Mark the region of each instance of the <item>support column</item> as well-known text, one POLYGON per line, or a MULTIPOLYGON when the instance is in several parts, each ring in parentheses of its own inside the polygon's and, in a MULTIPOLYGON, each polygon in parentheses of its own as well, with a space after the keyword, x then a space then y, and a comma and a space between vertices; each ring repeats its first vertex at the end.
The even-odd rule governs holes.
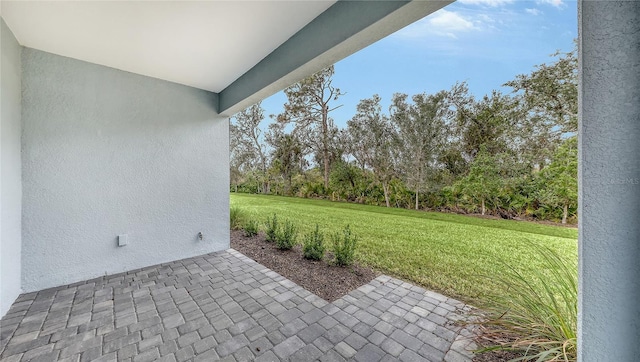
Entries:
POLYGON ((579 115, 579 278, 578 360, 583 362, 620 361, 637 361, 640 355, 640 1, 583 1, 578 3, 579 21, 580 72, 579 115))

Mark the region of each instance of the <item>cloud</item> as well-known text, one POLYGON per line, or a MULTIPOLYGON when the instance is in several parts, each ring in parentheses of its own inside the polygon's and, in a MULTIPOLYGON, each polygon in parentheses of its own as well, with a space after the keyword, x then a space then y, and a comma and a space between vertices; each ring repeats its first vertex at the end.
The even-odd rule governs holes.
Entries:
POLYGON ((455 38, 458 33, 474 30, 475 28, 473 22, 467 19, 458 13, 451 11, 441 10, 428 18, 428 25, 433 28, 432 31, 437 34, 455 38))
POLYGON ((541 15, 543 12, 538 9, 534 8, 526 8, 525 10, 526 12, 535 16, 541 15))
POLYGON ((515 0, 457 0, 461 3, 469 5, 480 5, 494 7, 500 6, 511 3, 515 0))
POLYGON ((502 23, 501 19, 496 19, 493 11, 481 11, 464 9, 458 10, 450 10, 442 9, 397 32, 397 36, 407 38, 431 38, 444 37, 456 39, 465 34, 492 31, 496 31, 502 23))
POLYGON ((476 14, 477 20, 474 21, 474 25, 478 28, 486 27, 487 28, 494 28, 495 30, 495 24, 500 23, 502 22, 500 20, 496 21, 493 17, 487 14, 476 14))
POLYGON ((561 8, 565 6, 565 3, 562 1, 564 0, 536 0, 536 3, 539 4, 545 4, 554 6, 558 8, 561 8))

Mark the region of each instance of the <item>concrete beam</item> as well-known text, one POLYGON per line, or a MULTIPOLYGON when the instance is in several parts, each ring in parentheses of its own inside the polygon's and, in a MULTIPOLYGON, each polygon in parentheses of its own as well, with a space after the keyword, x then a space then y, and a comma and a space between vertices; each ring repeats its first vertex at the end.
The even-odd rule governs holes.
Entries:
POLYGON ((440 9, 453 1, 390 1, 339 1, 329 8, 220 93, 219 113, 230 116, 239 111, 348 56, 384 37, 440 9))

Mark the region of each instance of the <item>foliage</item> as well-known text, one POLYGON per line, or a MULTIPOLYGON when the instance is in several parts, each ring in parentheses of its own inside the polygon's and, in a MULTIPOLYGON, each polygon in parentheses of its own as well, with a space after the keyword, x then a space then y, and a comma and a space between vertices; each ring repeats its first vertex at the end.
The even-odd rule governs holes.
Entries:
POLYGON ((501 185, 501 178, 499 174, 499 169, 496 157, 491 157, 483 145, 471 165, 469 174, 458 182, 458 186, 463 194, 480 203, 481 209, 481 214, 485 216, 486 210, 486 204, 492 196, 497 195, 501 185))
POLYGON ((285 220, 282 226, 276 233, 276 237, 275 241, 278 248, 282 250, 290 250, 296 245, 297 241, 297 235, 298 231, 295 224, 289 220, 285 220))
POLYGON ((455 110, 453 126, 455 134, 459 137, 459 144, 464 156, 470 159, 474 159, 483 147, 491 155, 505 152, 509 147, 509 139, 513 137, 510 131, 520 114, 514 114, 513 109, 515 101, 497 91, 493 91, 490 95, 486 95, 478 101, 469 93, 467 83, 457 83, 450 91, 448 99, 449 103, 455 110))
POLYGON ((279 227, 277 215, 274 212, 273 217, 267 219, 265 223, 266 231, 265 229, 266 237, 266 241, 273 242, 275 242, 277 239, 279 231, 279 227))
POLYGON ((487 328, 486 336, 501 338, 506 335, 516 338, 508 342, 500 342, 488 349, 508 349, 521 351, 524 355, 515 361, 576 361, 577 305, 577 269, 575 260, 569 261, 550 248, 535 244, 529 243, 532 250, 539 256, 543 264, 525 271, 521 271, 512 263, 503 262, 505 273, 498 279, 503 289, 511 292, 507 295, 494 295, 489 297, 483 308, 485 312, 483 325, 487 328))
POLYGON ((305 158, 305 147, 299 138, 296 134, 288 134, 284 132, 282 124, 276 123, 269 126, 269 132, 267 136, 267 141, 273 148, 271 169, 273 174, 280 176, 284 182, 284 187, 283 194, 287 195, 291 195, 293 177, 297 173, 301 173, 306 162, 305 158))
MULTIPOLYGON (((359 204, 266 195, 231 194, 231 204, 245 209, 260 220, 277 213, 279 218, 295 219, 301 233, 311 232, 317 223, 323 232, 329 236, 342 231, 344 225, 349 224, 353 233, 358 235, 356 260, 386 274, 393 275, 429 289, 434 290, 472 304, 481 304, 478 300, 491 293, 511 294, 510 290, 503 289, 497 280, 506 273, 505 266, 495 260, 510 260, 516 268, 527 265, 542 267, 543 263, 528 241, 532 239, 554 250, 566 260, 577 260, 577 229, 520 221, 479 218, 449 213, 421 212, 398 208, 389 208, 359 204), (480 278, 479 275, 487 275, 488 279, 480 278)), ((530 269, 522 269, 523 275, 530 277, 530 269)))
POLYGON ((247 219, 247 214, 246 210, 237 206, 230 206, 230 228, 234 230, 241 230, 244 224, 247 219))
POLYGON ((254 170, 260 172, 261 186, 261 192, 268 193, 269 189, 268 184, 268 179, 266 174, 268 161, 264 139, 260 125, 264 118, 264 110, 259 102, 233 116, 235 121, 230 124, 231 153, 232 165, 238 173, 241 170, 254 170))
POLYGON ((371 169, 376 180, 383 188, 385 203, 387 207, 390 207, 389 193, 389 184, 393 177, 395 172, 395 164, 394 145, 398 142, 397 137, 397 133, 390 121, 388 117, 382 114, 380 103, 381 99, 378 95, 374 95, 371 99, 365 99, 361 100, 357 107, 357 112, 355 116, 347 122, 348 127, 349 141, 352 153, 362 168, 368 167, 371 169))
POLYGON ((247 237, 252 237, 257 235, 259 231, 259 226, 257 221, 252 219, 251 220, 247 220, 244 225, 244 235, 247 237))
POLYGON ((323 260, 325 251, 324 238, 324 234, 319 231, 319 226, 320 225, 316 224, 315 230, 311 232, 304 234, 303 245, 303 256, 308 259, 315 260, 323 260))
POLYGON ((505 84, 513 88, 516 93, 520 94, 528 110, 534 113, 538 122, 547 122, 559 125, 562 132, 569 133, 576 133, 578 124, 577 119, 578 112, 577 99, 578 70, 577 47, 577 41, 574 49, 567 53, 556 52, 552 56, 558 58, 553 64, 539 64, 531 74, 523 74, 516 76, 516 79, 505 84))
POLYGON ((562 145, 556 152, 550 165, 543 170, 541 174, 540 198, 542 202, 563 210, 562 219, 562 223, 566 225, 569 214, 569 207, 573 208, 577 207, 577 193, 578 189, 577 180, 577 171, 578 167, 577 156, 577 137, 575 136, 564 141, 562 145))
POLYGON ((420 94, 412 96, 413 105, 408 103, 406 94, 395 94, 392 99, 391 118, 398 130, 398 145, 403 173, 403 179, 408 187, 415 191, 415 208, 419 209, 419 193, 425 190, 425 183, 433 178, 433 169, 437 168, 436 161, 444 145, 446 120, 449 113, 446 101, 447 93, 442 91, 434 95, 420 94))
POLYGON ((577 63, 575 49, 568 53, 556 53, 551 63, 538 65, 528 74, 520 75, 505 84, 514 90, 506 94, 496 91, 477 97, 470 93, 467 82, 457 83, 450 89, 428 94, 394 94, 387 112, 381 107, 382 99, 378 94, 361 100, 354 115, 343 129, 336 126, 330 116, 343 92, 333 85, 334 68, 330 67, 286 89, 287 102, 282 113, 269 116, 277 121, 265 128, 262 122, 264 113, 259 103, 232 117, 231 126, 230 190, 235 192, 272 194, 353 202, 359 204, 461 213, 479 213, 502 217, 561 221, 568 224, 577 222, 577 156, 575 142, 577 111, 577 63))
POLYGON ((287 97, 287 102, 284 106, 285 111, 277 116, 277 122, 282 123, 295 123, 296 134, 313 135, 320 145, 320 156, 324 170, 324 187, 328 189, 330 165, 330 141, 332 129, 332 123, 329 117, 329 113, 339 107, 332 107, 330 103, 337 100, 343 93, 332 84, 334 72, 333 65, 285 89, 284 92, 287 97))
POLYGON ((361 170, 353 164, 341 160, 334 164, 330 176, 330 186, 332 190, 337 193, 337 197, 341 200, 344 200, 354 202, 358 200, 362 190, 364 189, 369 181, 364 176, 361 170))
POLYGON ((342 232, 343 233, 336 232, 332 237, 333 244, 333 248, 335 259, 334 261, 336 265, 341 266, 348 266, 352 264, 354 260, 355 254, 355 250, 357 242, 357 237, 352 234, 351 230, 348 224, 342 232))

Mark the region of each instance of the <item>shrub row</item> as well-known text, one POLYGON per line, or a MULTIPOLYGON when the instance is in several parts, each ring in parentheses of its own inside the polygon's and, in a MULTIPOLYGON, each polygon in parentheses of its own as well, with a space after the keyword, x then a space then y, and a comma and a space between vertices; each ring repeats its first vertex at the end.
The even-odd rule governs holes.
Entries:
MULTIPOLYGON (((266 241, 275 243, 278 248, 282 250, 289 250, 298 244, 298 228, 294 222, 285 219, 282 223, 274 212, 273 216, 264 221, 264 229, 266 241)), ((357 242, 357 238, 352 232, 348 224, 341 232, 337 232, 331 235, 334 257, 334 264, 341 266, 347 266, 353 264, 357 242)), ((315 260, 320 260, 324 259, 327 248, 325 244, 325 235, 320 229, 317 223, 315 229, 302 235, 302 247, 303 255, 306 259, 315 260)), ((250 237, 257 235, 259 232, 259 224, 257 221, 250 219, 240 210, 232 207, 232 225, 234 229, 238 229, 243 228, 245 236, 250 237)))

